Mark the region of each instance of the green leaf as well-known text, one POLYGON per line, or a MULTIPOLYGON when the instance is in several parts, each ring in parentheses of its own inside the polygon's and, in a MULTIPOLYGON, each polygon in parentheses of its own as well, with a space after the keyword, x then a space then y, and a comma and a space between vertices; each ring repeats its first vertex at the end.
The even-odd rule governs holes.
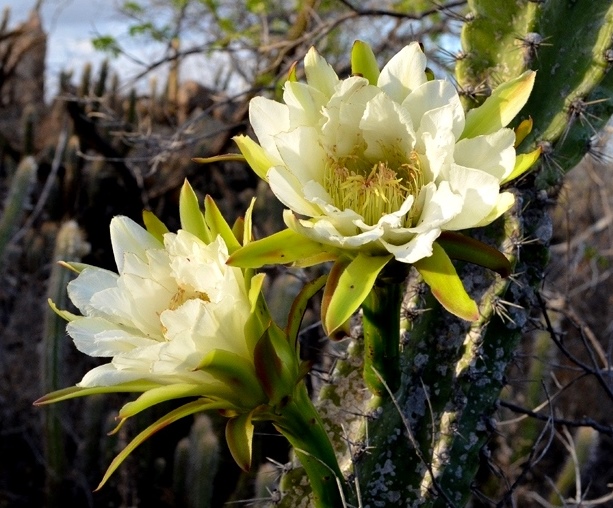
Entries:
POLYGON ((86 388, 85 387, 73 386, 51 392, 36 400, 33 404, 37 406, 54 403, 79 397, 97 394, 129 392, 143 392, 161 386, 157 383, 142 381, 133 381, 111 386, 105 386, 86 388))
POLYGON ((377 85, 380 72, 378 66, 376 58, 370 46, 366 43, 357 39, 353 45, 351 55, 351 69, 352 75, 358 75, 367 79, 371 85, 377 85))
POLYGON ((208 195, 205 198, 205 212, 204 216, 205 222, 210 231, 212 239, 216 238, 218 234, 222 237, 228 248, 230 254, 240 248, 240 244, 233 232, 221 213, 214 200, 208 195))
POLYGON ((250 243, 244 246, 232 254, 226 263, 232 266, 238 266, 244 268, 257 268, 269 264, 287 264, 301 259, 310 257, 320 253, 325 250, 322 244, 309 239, 289 229, 285 229, 268 237, 250 243))
POLYGON ((204 395, 203 390, 203 385, 187 384, 176 384, 160 386, 146 391, 135 400, 127 403, 123 406, 119 412, 118 417, 124 419, 131 417, 140 412, 152 406, 163 402, 169 400, 186 397, 200 396, 204 395))
POLYGON ((152 212, 145 209, 142 213, 144 223, 146 230, 163 244, 164 242, 164 234, 168 233, 169 231, 165 224, 152 212))
POLYGON ((252 421, 252 413, 245 413, 229 420, 226 426, 225 434, 229 449, 234 459, 240 468, 248 472, 251 466, 252 448, 252 443, 254 427, 252 421))
POLYGON ((186 179, 181 190, 179 204, 180 217, 182 229, 183 229, 193 234, 207 244, 211 243, 212 239, 199 206, 197 197, 193 189, 186 179))
POLYGON ((324 308, 322 305, 322 319, 325 331, 328 335, 332 334, 342 326, 360 306, 371 290, 379 273, 383 268, 393 257, 392 255, 384 256, 370 256, 360 253, 348 264, 343 260, 337 261, 334 266, 340 266, 340 276, 336 277, 331 270, 324 295, 329 301, 324 312, 324 308))
POLYGON ((466 116, 466 123, 461 138, 473 138, 477 136, 493 133, 508 125, 526 103, 532 90, 536 73, 528 70, 518 77, 497 87, 482 105, 469 111, 466 116))
POLYGON ((511 272, 511 265, 507 258, 498 250, 480 241, 457 232, 449 231, 444 231, 435 242, 441 245, 449 257, 453 259, 465 261, 485 267, 498 273, 503 277, 508 277, 511 272))
POLYGON ((469 297, 449 257, 441 246, 434 242, 432 256, 420 260, 414 263, 415 267, 421 275, 426 283, 430 286, 432 293, 445 309, 457 316, 468 321, 475 321, 479 319, 479 312, 476 302, 469 297))
POLYGON ((296 349, 298 344, 298 334, 303 317, 309 301, 324 285, 328 279, 328 275, 323 275, 318 278, 305 284, 293 302, 289 313, 287 326, 285 331, 289 341, 296 349))
POLYGON ((117 455, 111 463, 95 491, 100 490, 116 470, 132 451, 147 439, 160 430, 174 422, 189 415, 211 409, 223 409, 223 404, 216 402, 210 402, 201 400, 197 400, 184 405, 172 411, 159 419, 140 433, 117 455))

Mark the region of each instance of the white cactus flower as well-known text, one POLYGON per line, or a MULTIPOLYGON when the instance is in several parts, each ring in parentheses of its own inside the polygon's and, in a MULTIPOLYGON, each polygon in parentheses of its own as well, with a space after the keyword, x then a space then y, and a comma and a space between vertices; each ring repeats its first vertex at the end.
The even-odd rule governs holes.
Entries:
POLYGON ((311 239, 333 247, 377 256, 391 254, 400 262, 411 263, 432 255, 434 242, 444 230, 454 231, 488 224, 509 209, 514 200, 510 192, 500 192, 500 185, 514 170, 516 159, 514 131, 505 127, 526 101, 533 82, 498 111, 505 108, 505 115, 488 121, 485 127, 468 122, 454 86, 446 80, 429 80, 426 73, 426 58, 417 43, 411 43, 392 58, 374 80, 356 75, 341 80, 326 61, 312 48, 304 59, 306 83, 289 80, 285 85, 282 104, 259 96, 250 102, 250 120, 260 146, 247 137, 238 135, 236 141, 242 153, 258 174, 267 180, 274 194, 288 208, 283 217, 289 228, 311 239))
POLYGON ((111 358, 110 362, 95 368, 87 373, 78 386, 82 387, 111 386, 134 381, 150 381, 162 385, 185 383, 201 386, 204 395, 222 388, 217 380, 200 367, 203 358, 213 350, 224 350, 234 354, 253 370, 253 350, 262 330, 246 333, 245 326, 251 312, 242 271, 225 265, 228 255, 227 247, 220 237, 208 245, 186 230, 165 234, 163 245, 153 236, 127 217, 115 217, 110 224, 111 238, 118 274, 96 267, 86 267, 68 286, 69 297, 83 315, 75 317, 66 327, 78 350, 90 356, 111 358))

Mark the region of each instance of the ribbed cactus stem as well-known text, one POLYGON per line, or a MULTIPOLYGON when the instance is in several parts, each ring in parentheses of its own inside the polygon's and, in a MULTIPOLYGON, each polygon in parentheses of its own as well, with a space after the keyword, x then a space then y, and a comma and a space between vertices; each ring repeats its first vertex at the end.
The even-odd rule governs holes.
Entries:
POLYGON ((309 397, 304 383, 300 383, 296 388, 293 396, 284 407, 278 409, 279 418, 273 422, 275 426, 290 442, 308 477, 312 493, 312 500, 316 508, 342 507, 346 493, 344 478, 339 467, 336 456, 320 416, 309 397))
POLYGON ((20 163, 11 181, 2 214, 0 216, 0 260, 1 260, 10 241, 12 236, 15 232, 20 224, 28 206, 30 193, 35 180, 38 167, 33 157, 26 157, 20 163))
POLYGON ((92 67, 91 63, 87 62, 84 66, 81 78, 81 82, 78 93, 79 97, 88 97, 90 92, 92 67))
POLYGON ((400 384, 400 312, 403 295, 403 287, 401 283, 377 281, 362 305, 363 314, 364 348, 365 352, 363 373, 366 384, 373 393, 379 396, 388 395, 388 391, 395 392, 400 384))
MULTIPOLYGON (((87 246, 75 221, 68 221, 62 225, 57 235, 54 253, 54 263, 48 285, 47 296, 60 308, 67 308, 69 304, 66 292, 67 283, 73 278, 74 274, 65 268, 57 265, 57 261, 79 261, 86 252, 87 246)), ((42 392, 47 393, 66 386, 67 382, 61 369, 65 366, 65 349, 68 341, 65 330, 66 322, 48 307, 44 320, 42 359, 42 392)), ((64 432, 61 422, 61 406, 51 406, 45 409, 44 416, 45 420, 44 431, 45 456, 48 469, 51 473, 47 475, 47 507, 61 506, 59 502, 60 484, 64 476, 65 463, 64 432)))

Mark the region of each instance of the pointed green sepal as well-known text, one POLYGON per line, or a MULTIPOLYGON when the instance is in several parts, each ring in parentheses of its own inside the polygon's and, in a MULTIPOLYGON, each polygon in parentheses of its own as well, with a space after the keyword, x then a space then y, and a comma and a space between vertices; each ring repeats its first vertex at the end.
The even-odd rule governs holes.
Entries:
POLYGON ((254 361, 256 374, 261 385, 268 398, 271 405, 278 405, 284 399, 291 394, 299 378, 299 360, 296 352, 281 329, 273 323, 263 334, 256 346, 254 352, 254 361))
POLYGON ((288 322, 285 331, 289 341, 294 347, 296 350, 298 343, 298 334, 303 317, 308 305, 308 301, 323 287, 327 280, 328 276, 327 275, 323 275, 318 278, 305 284, 293 302, 288 317, 288 322))
POLYGON ((242 245, 246 245, 253 241, 252 229, 253 227, 253 212, 256 200, 257 199, 253 198, 252 199, 249 206, 245 214, 244 221, 242 240, 242 245))
POLYGON ((517 148, 523 141, 532 130, 533 126, 533 120, 531 116, 526 119, 522 120, 515 130, 515 142, 514 146, 517 148))
POLYGON ((338 254, 331 252, 321 252, 312 256, 306 257, 295 261, 292 266, 299 268, 306 268, 314 266, 320 264, 328 262, 334 261, 338 258, 338 254))
POLYGON ((430 286, 432 293, 445 309, 457 316, 468 321, 475 321, 479 319, 479 313, 477 303, 469 297, 449 257, 441 246, 434 242, 432 256, 420 260, 414 263, 415 267, 421 275, 426 283, 430 286))
POLYGON ((351 69, 352 75, 358 75, 363 77, 368 80, 370 84, 376 86, 380 73, 375 55, 370 45, 360 40, 356 40, 353 45, 351 55, 351 69))
POLYGON ((48 298, 48 303, 51 309, 59 316, 69 322, 70 322, 82 316, 74 314, 68 311, 59 309, 51 299, 52 298, 48 298))
POLYGON ((58 261, 58 265, 59 265, 72 271, 78 274, 82 272, 85 268, 92 267, 92 265, 86 264, 84 263, 74 262, 58 261))
POLYGON ((534 71, 526 71, 520 76, 497 87, 482 105, 469 111, 466 116, 466 122, 461 138, 473 138, 480 135, 484 135, 493 133, 508 125, 526 103, 532 90, 536 74, 534 71))
POLYGON ((130 453, 152 435, 178 420, 187 416, 210 409, 216 409, 220 408, 220 403, 197 400, 180 407, 172 411, 156 421, 136 436, 114 459, 111 463, 95 491, 99 491, 130 453))
POLYGON ((226 426, 225 433, 227 444, 232 456, 238 465, 243 471, 248 472, 251 466, 252 450, 252 443, 254 428, 252 421, 252 413, 245 413, 229 420, 226 426))
POLYGON ((513 171, 505 179, 501 181, 501 185, 505 184, 518 178, 531 168, 537 161, 541 154, 543 148, 539 147, 531 152, 517 155, 515 165, 513 171))
POLYGON ((289 229, 285 229, 268 237, 247 244, 232 254, 228 260, 227 264, 244 268, 257 268, 269 264, 288 264, 301 259, 310 257, 320 253, 325 250, 322 244, 309 239, 300 234, 289 229))
POLYGON ((240 248, 240 244, 238 240, 211 196, 207 195, 205 198, 205 211, 204 216, 205 222, 209 229, 213 239, 220 235, 223 239, 227 246, 230 254, 240 248))
POLYGON ((146 391, 135 400, 127 403, 119 410, 118 418, 122 419, 126 419, 133 416, 142 411, 157 404, 170 400, 187 397, 202 396, 205 389, 204 385, 186 384, 175 384, 160 386, 146 391))
POLYGON ((265 396, 255 377, 254 365, 248 360, 237 354, 226 350, 216 349, 207 353, 197 369, 209 374, 222 383, 219 389, 220 393, 215 396, 226 397, 228 402, 239 407, 247 407, 251 408, 265 401, 265 396))
POLYGON ((267 156, 263 148, 248 136, 242 135, 234 136, 233 138, 247 163, 252 169, 262 180, 267 181, 267 175, 268 171, 273 165, 267 156))
POLYGON ((324 312, 322 305, 322 319, 325 331, 328 335, 332 334, 348 321, 353 314, 360 306, 371 290, 379 273, 383 268, 393 257, 392 255, 384 256, 370 256, 360 253, 348 264, 343 260, 341 265, 340 276, 336 277, 331 272, 326 286, 325 295, 330 297, 324 312))
POLYGON ((295 60, 291 65, 288 72, 287 81, 293 82, 297 82, 298 80, 296 69, 297 69, 297 64, 298 64, 295 60))
POLYGON ((439 237, 436 242, 442 247, 450 258, 469 262, 487 268, 496 272, 503 277, 508 277, 511 273, 511 265, 508 259, 498 250, 480 241, 457 232, 451 231, 444 231, 439 237))
POLYGON ((168 233, 169 231, 165 224, 152 212, 145 209, 142 213, 143 220, 146 230, 159 241, 163 246, 164 240, 164 234, 168 233))
POLYGON ((197 157, 190 159, 194 162, 201 164, 208 164, 216 162, 246 162, 245 156, 241 154, 230 153, 207 157, 197 157))
POLYGON ((159 386, 159 384, 145 381, 133 381, 111 386, 86 387, 72 386, 48 393, 34 402, 35 406, 54 403, 75 398, 91 395, 111 393, 118 393, 123 392, 130 393, 143 392, 159 386))
POLYGON ((181 190, 179 203, 180 219, 182 229, 191 233, 207 244, 211 243, 212 239, 199 206, 197 197, 193 189, 186 179, 181 190))

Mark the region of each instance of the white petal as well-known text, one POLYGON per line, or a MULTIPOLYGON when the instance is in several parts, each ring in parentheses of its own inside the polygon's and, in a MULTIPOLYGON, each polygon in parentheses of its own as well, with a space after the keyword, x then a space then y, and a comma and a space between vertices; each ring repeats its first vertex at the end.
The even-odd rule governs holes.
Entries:
POLYGON ((153 236, 131 219, 123 216, 119 216, 112 219, 110 225, 110 234, 115 260, 120 275, 123 271, 124 259, 124 253, 128 251, 146 262, 146 250, 151 249, 162 248, 161 243, 153 236))
POLYGON ((444 181, 437 186, 432 183, 425 186, 422 190, 415 206, 423 208, 416 225, 408 230, 413 233, 423 233, 436 228, 440 228, 445 225, 444 229, 448 229, 446 224, 461 212, 463 204, 462 196, 458 193, 453 191, 448 182, 444 181))
POLYGON ((415 143, 415 135, 409 113, 384 94, 379 94, 367 103, 363 117, 360 122, 360 128, 367 145, 365 156, 374 161, 386 161, 390 163, 401 163, 411 151, 415 143))
POLYGON ((514 147, 515 135, 511 129, 501 129, 493 134, 476 137, 459 141, 455 148, 454 157, 455 161, 458 165, 478 169, 488 173, 495 177, 500 181, 510 174, 513 170, 516 156, 514 147))
POLYGON ((276 163, 280 161, 280 157, 275 142, 275 136, 282 132, 290 130, 289 114, 289 110, 288 106, 266 98, 260 97, 254 97, 249 104, 249 116, 250 122, 261 146, 272 160, 276 163))
POLYGON ((308 84, 322 93, 328 98, 333 95, 335 87, 339 81, 338 77, 334 70, 318 52, 312 47, 307 53, 304 60, 304 66, 306 77, 308 84))
POLYGON ((420 233, 407 243, 402 245, 396 245, 383 241, 382 242, 388 251, 395 256, 395 259, 401 262, 412 264, 423 258, 431 256, 433 251, 432 246, 433 242, 437 239, 441 232, 441 229, 433 229, 424 233, 420 233))
POLYGON ((72 338, 78 350, 90 356, 99 357, 110 357, 130 351, 136 348, 144 348, 158 344, 158 342, 143 336, 137 335, 130 331, 118 327, 118 325, 102 318, 80 318, 72 321, 67 325, 67 332, 72 338))
POLYGON ((397 103, 402 103, 409 93, 427 81, 425 74, 426 62, 426 58, 420 48, 418 43, 414 42, 404 48, 394 56, 390 60, 384 67, 381 72, 378 81, 378 87, 385 91, 387 95, 397 103))
POLYGON ((423 84, 411 92, 402 103, 403 109, 409 110, 415 130, 419 129, 423 115, 428 111, 444 107, 448 107, 451 113, 449 117, 452 123, 451 129, 455 138, 459 138, 464 128, 465 120, 464 112, 457 92, 453 85, 446 81, 442 80, 433 80, 423 84))
POLYGON ((144 373, 140 371, 136 371, 118 370, 113 364, 109 363, 95 368, 86 373, 82 380, 76 385, 84 388, 108 386, 114 386, 123 383, 140 380, 144 379, 144 373))
POLYGON ((323 113, 326 120, 322 128, 322 135, 321 142, 325 143, 324 148, 337 157, 342 157, 353 154, 355 147, 361 143, 361 133, 359 125, 368 101, 375 97, 380 91, 375 87, 370 85, 366 79, 356 76, 341 81, 334 95, 326 106, 323 113))
POLYGON ((450 178, 449 182, 453 191, 462 195, 463 199, 462 211, 455 217, 445 225, 444 229, 451 230, 457 230, 473 227, 488 216, 498 201, 499 197, 499 183, 498 179, 484 172, 460 166, 453 164, 451 170, 450 178))
POLYGON ((515 202, 515 198, 513 194, 509 192, 504 192, 500 194, 496 203, 488 215, 478 223, 474 226, 477 227, 486 226, 495 220, 511 208, 515 202))
POLYGON ((110 271, 95 267, 87 267, 80 273, 78 277, 70 282, 67 287, 68 295, 73 304, 85 315, 96 315, 96 311, 91 307, 90 302, 93 296, 98 292, 117 286, 118 275, 110 271))
POLYGON ((301 184, 295 176, 290 173, 286 167, 282 166, 276 166, 269 171, 268 176, 270 188, 278 199, 286 206, 297 213, 310 217, 315 217, 321 214, 321 210, 317 207, 307 201, 304 196, 304 191, 301 184))
POLYGON ((284 86, 283 100, 289 109, 290 126, 309 126, 320 127, 323 122, 323 118, 321 114, 322 109, 327 102, 329 98, 318 90, 304 83, 287 81, 284 86))
POLYGON ((289 132, 279 134, 276 138, 276 142, 280 155, 286 166, 302 185, 313 180, 319 182, 323 182, 326 163, 327 161, 326 155, 319 142, 319 134, 315 128, 311 127, 299 127, 289 132))

